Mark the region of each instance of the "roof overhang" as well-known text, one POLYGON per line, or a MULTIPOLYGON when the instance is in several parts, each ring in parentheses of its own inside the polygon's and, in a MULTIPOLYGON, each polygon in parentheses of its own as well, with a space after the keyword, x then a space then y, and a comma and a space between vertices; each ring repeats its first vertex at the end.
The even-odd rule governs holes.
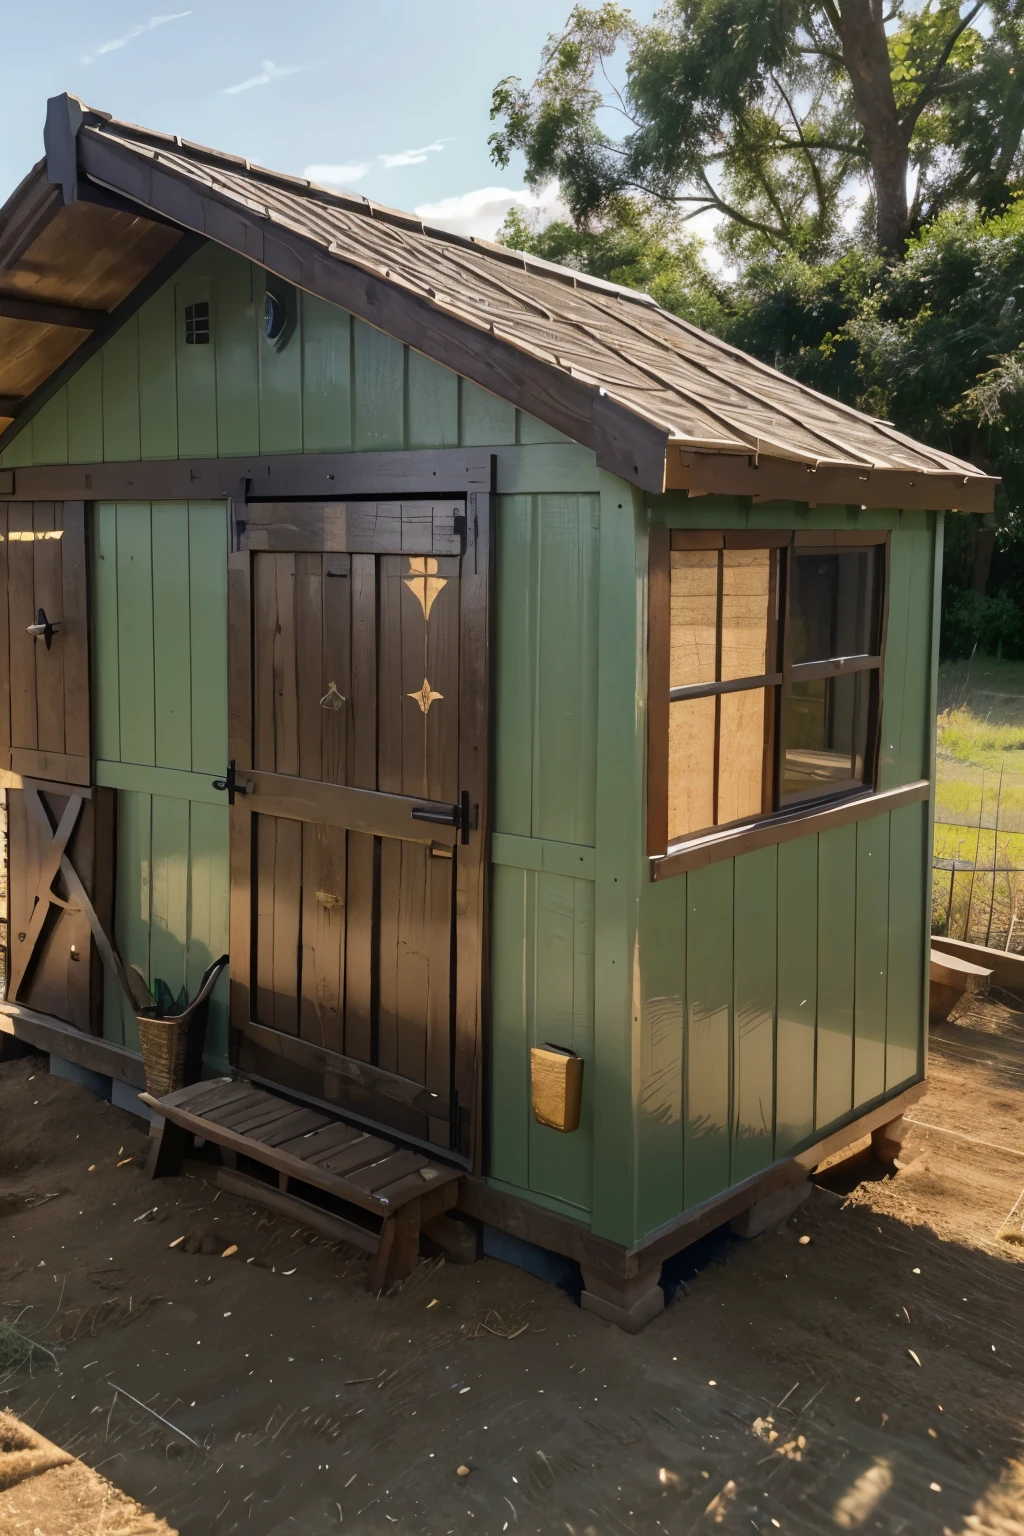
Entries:
MULTIPOLYGON (((694 452, 694 439, 680 443, 672 425, 622 400, 592 372, 537 353, 536 346, 420 285, 323 235, 315 211, 333 194, 163 135, 130 128, 66 95, 50 99, 44 136, 46 154, 0 211, 0 448, 104 342, 206 239, 225 246, 297 287, 341 307, 594 450, 598 465, 652 493, 684 488, 692 497, 721 493, 770 500, 991 511, 996 480, 929 449, 934 468, 906 470, 845 463, 807 462, 806 452, 783 458, 768 452, 737 453, 734 446, 716 451, 694 452), (306 227, 268 204, 276 187, 301 188, 310 208, 306 227), (244 196, 225 190, 211 170, 228 165, 245 178, 244 196)), ((424 230, 417 220, 341 194, 333 203, 358 205, 371 222, 388 222, 456 244, 460 238, 424 230)), ((591 286, 591 279, 522 258, 539 283, 591 286)), ((485 250, 496 266, 521 259, 485 243, 463 242, 485 250)), ((851 417, 857 414, 826 400, 824 406, 851 417)))

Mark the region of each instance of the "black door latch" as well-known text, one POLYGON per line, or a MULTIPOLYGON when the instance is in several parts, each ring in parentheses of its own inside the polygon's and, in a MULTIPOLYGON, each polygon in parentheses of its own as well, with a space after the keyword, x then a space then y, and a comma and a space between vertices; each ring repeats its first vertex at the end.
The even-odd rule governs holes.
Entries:
POLYGON ((226 777, 212 781, 212 786, 219 791, 226 791, 228 796, 228 804, 233 806, 236 794, 247 795, 251 792, 251 785, 239 783, 236 774, 236 760, 231 760, 228 766, 226 777))
POLYGON ((40 608, 38 612, 38 621, 34 624, 27 626, 26 632, 35 637, 44 637, 47 650, 51 650, 52 638, 59 629, 59 622, 52 622, 48 619, 44 609, 40 608))
POLYGON ((455 827, 461 831, 460 841, 464 844, 469 842, 470 820, 470 800, 468 791, 462 791, 458 804, 436 808, 428 806, 414 806, 411 810, 411 818, 416 820, 455 827))

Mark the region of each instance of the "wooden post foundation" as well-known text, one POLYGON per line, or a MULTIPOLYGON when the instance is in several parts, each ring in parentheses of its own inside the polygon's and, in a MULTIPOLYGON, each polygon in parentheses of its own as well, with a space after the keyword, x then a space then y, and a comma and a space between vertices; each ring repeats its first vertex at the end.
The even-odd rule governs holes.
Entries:
POLYGON ((585 1288, 581 1297, 581 1309, 593 1313, 629 1333, 637 1333, 665 1308, 664 1292, 658 1284, 662 1265, 658 1263, 642 1270, 632 1278, 620 1278, 580 1265, 585 1288))

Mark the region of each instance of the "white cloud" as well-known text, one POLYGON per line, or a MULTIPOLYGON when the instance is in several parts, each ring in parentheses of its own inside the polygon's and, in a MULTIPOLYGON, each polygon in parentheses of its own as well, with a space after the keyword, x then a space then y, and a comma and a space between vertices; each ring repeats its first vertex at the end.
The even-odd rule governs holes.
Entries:
POLYGON ((414 212, 425 222, 465 236, 474 236, 493 240, 507 213, 513 205, 538 213, 542 222, 565 215, 566 211, 557 194, 557 187, 552 185, 536 194, 525 189, 510 189, 498 187, 486 187, 417 206, 414 212))
POLYGON ((442 151, 446 140, 438 140, 425 146, 392 154, 382 154, 378 156, 386 169, 390 169, 424 163, 429 154, 442 151))
POLYGON ((346 164, 313 164, 305 167, 302 174, 305 179, 325 186, 343 188, 364 177, 369 171, 369 164, 365 162, 346 164))
POLYGON ((136 38, 171 22, 188 17, 194 13, 191 9, 180 13, 163 14, 153 16, 145 23, 139 24, 131 28, 121 37, 109 40, 96 47, 93 53, 83 56, 81 62, 91 64, 98 57, 119 49, 125 46, 136 38))
POLYGON ((277 66, 272 60, 263 60, 261 72, 237 84, 223 88, 224 94, 238 94, 255 87, 265 85, 277 78, 299 72, 306 67, 301 65, 287 66, 277 66))

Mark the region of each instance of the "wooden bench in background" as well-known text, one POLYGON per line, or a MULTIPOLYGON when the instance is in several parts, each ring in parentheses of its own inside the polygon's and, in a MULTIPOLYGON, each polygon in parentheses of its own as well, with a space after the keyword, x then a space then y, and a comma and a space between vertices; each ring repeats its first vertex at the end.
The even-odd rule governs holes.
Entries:
POLYGON ((160 1098, 139 1096, 164 1122, 149 1158, 153 1178, 177 1174, 193 1152, 196 1137, 278 1173, 276 1189, 260 1178, 228 1168, 216 1170, 216 1181, 224 1188, 300 1218, 309 1225, 374 1256, 369 1284, 378 1294, 408 1276, 417 1265, 421 1228, 457 1204, 461 1171, 419 1152, 243 1081, 225 1078, 199 1083, 160 1098), (302 1189, 326 1193, 348 1210, 325 1209, 298 1193, 302 1189))

